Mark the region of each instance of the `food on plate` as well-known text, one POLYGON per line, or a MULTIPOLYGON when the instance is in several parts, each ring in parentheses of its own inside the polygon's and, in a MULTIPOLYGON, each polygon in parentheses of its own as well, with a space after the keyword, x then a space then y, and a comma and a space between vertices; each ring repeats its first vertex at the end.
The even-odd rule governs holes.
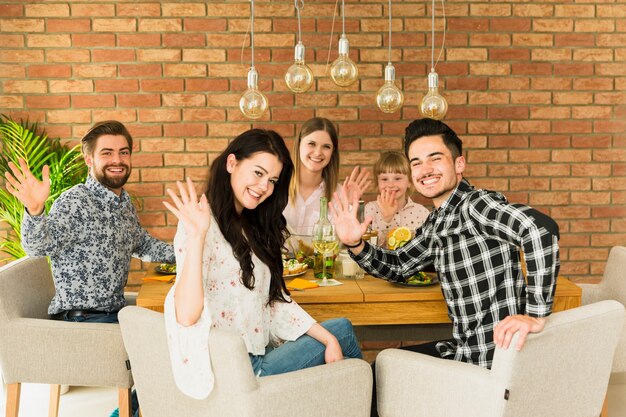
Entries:
POLYGON ((388 233, 387 238, 387 243, 388 249, 394 250, 404 245, 412 238, 412 234, 411 230, 407 227, 402 226, 391 229, 388 233))
POLYGON ((162 272, 172 273, 176 273, 176 264, 161 263, 158 269, 162 272))
POLYGON ((429 284, 431 283, 431 279, 428 275, 423 272, 418 272, 418 273, 406 279, 405 283, 411 285, 424 285, 429 284))
POLYGON ((283 259, 283 275, 292 275, 302 273, 308 269, 308 265, 300 262, 296 259, 283 259))

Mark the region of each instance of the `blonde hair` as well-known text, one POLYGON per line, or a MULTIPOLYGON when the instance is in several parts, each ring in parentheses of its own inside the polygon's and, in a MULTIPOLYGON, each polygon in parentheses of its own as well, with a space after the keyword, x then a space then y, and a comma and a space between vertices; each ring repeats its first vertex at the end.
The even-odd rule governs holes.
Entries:
POLYGON ((338 137, 336 129, 334 125, 330 120, 320 117, 315 117, 304 122, 294 143, 292 155, 294 166, 294 173, 291 179, 289 190, 289 199, 291 204, 295 204, 296 197, 299 191, 299 177, 301 168, 300 153, 300 147, 302 139, 314 132, 321 131, 328 133, 333 145, 333 149, 329 163, 322 171, 322 178, 325 184, 325 194, 330 202, 332 196, 336 189, 339 175, 339 160, 338 137))
POLYGON ((407 176, 409 180, 409 186, 408 190, 412 190, 411 174, 411 170, 409 162, 406 156, 402 152, 396 151, 388 151, 381 154, 379 158, 373 166, 374 176, 377 182, 379 174, 393 173, 391 174, 402 174, 407 176))

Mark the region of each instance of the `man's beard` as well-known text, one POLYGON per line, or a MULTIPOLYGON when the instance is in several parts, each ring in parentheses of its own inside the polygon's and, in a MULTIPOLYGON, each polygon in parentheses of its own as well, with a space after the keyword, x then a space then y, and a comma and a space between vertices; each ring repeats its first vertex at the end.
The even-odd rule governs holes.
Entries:
POLYGON ((131 173, 131 169, 128 165, 122 164, 116 165, 108 165, 104 167, 101 171, 94 170, 94 175, 97 181, 107 187, 111 189, 118 189, 124 186, 128 179, 131 173), (108 167, 124 167, 126 171, 126 175, 122 177, 117 176, 112 178, 107 172, 108 167))

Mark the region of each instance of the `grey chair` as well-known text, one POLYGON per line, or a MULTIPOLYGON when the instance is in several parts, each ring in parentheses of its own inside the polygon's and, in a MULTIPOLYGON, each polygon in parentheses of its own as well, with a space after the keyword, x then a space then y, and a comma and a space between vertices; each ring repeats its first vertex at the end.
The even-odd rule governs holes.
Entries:
MULTIPOLYGON (((626 247, 620 246, 615 246, 611 250, 606 264, 602 281, 598 284, 577 284, 583 289, 582 296, 582 304, 585 305, 608 299, 615 300, 626 306, 626 247)), ((612 373, 621 373, 626 372, 626 324, 620 338, 613 362, 612 373)))
POLYGON ((352 417, 366 417, 370 415, 372 384, 372 372, 368 363, 358 359, 348 359, 334 363, 279 375, 258 378, 254 376, 245 344, 239 335, 217 329, 212 330, 209 345, 212 367, 215 379, 213 391, 205 400, 196 400, 182 394, 175 385, 170 364, 163 315, 140 307, 125 307, 119 314, 124 342, 129 354, 143 417, 205 417, 209 416, 230 417, 327 417, 331 416, 352 417))
POLYGON ((608 384, 613 356, 624 322, 624 306, 614 300, 597 303, 553 314, 548 319, 542 332, 529 335, 522 350, 518 352, 515 348, 518 336, 514 336, 509 350, 496 349, 491 370, 466 363, 436 358, 413 352, 391 349, 381 352, 377 357, 376 370, 379 413, 381 417, 447 417, 451 416, 482 417, 594 417, 600 415, 608 384))
POLYGON ((48 261, 43 257, 25 257, 0 268, 0 366, 3 378, 7 386, 6 417, 17 417, 19 412, 20 393, 21 383, 36 383, 51 384, 51 396, 49 416, 54 417, 58 416, 60 385, 118 387, 120 416, 130 417, 130 389, 134 382, 126 364, 128 357, 124 349, 119 324, 75 323, 50 320, 46 311, 55 291, 48 261))

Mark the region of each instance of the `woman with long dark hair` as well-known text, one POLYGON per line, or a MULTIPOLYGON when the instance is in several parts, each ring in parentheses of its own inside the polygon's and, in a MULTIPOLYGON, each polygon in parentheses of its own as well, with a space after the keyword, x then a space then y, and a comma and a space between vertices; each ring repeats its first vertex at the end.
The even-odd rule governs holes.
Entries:
POLYGON ((260 376, 273 375, 340 360, 344 357, 362 357, 350 322, 345 319, 336 319, 319 324, 290 298, 282 277, 281 251, 288 235, 283 210, 287 204, 289 183, 293 170, 293 164, 283 140, 275 131, 252 129, 238 136, 211 165, 206 189, 199 200, 191 180, 178 185, 178 193, 167 190, 174 203, 163 203, 180 221, 174 242, 178 273, 176 283, 166 299, 166 323, 173 369, 176 380, 182 391, 195 398, 205 398, 211 391, 213 382, 208 355, 208 339, 211 328, 232 329, 241 335, 247 347, 254 372, 260 376))

